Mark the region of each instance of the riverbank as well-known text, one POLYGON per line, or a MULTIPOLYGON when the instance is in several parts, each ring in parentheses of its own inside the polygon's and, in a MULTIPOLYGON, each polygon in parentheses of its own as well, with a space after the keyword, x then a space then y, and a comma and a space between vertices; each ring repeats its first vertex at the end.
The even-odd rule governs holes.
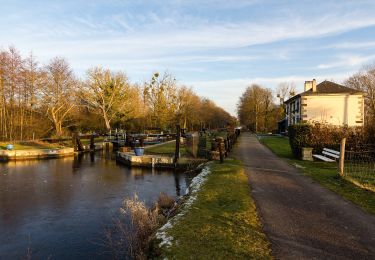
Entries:
POLYGON ((158 231, 157 236, 160 241, 162 258, 180 259, 193 258, 205 259, 244 258, 271 259, 269 245, 262 230, 260 222, 257 216, 255 203, 250 196, 250 189, 248 183, 248 179, 240 162, 232 159, 226 159, 224 163, 215 162, 209 163, 193 181, 189 198, 182 206, 180 212, 158 231))
POLYGON ((29 148, 31 149, 19 150, 0 150, 0 161, 19 160, 38 159, 42 159, 57 158, 69 156, 74 155, 74 149, 72 148, 61 148, 39 149, 33 149, 29 148))
MULTIPOLYGON (((64 141, 53 143, 55 142, 49 142, 37 140, 38 141, 30 141, 4 142, 0 142, 0 161, 20 160, 39 159, 51 159, 64 157, 71 156, 75 154, 74 148, 72 146, 71 142, 64 141), (8 151, 7 147, 9 144, 13 145, 12 149, 8 151)), ((82 142, 83 146, 83 152, 88 152, 93 150, 90 145, 90 140, 84 138, 82 142)), ((102 142, 95 142, 94 152, 95 151, 103 150, 105 146, 105 142, 101 141, 102 142)), ((99 138, 98 141, 103 140, 103 138, 99 138)))
POLYGON ((370 213, 375 214, 375 193, 361 188, 346 180, 340 177, 338 174, 337 164, 314 161, 315 162, 298 160, 294 158, 290 147, 288 138, 284 137, 269 136, 260 138, 261 143, 265 145, 274 153, 278 156, 286 160, 291 164, 300 169, 302 173, 308 176, 330 190, 338 194, 344 198, 354 203, 370 213))

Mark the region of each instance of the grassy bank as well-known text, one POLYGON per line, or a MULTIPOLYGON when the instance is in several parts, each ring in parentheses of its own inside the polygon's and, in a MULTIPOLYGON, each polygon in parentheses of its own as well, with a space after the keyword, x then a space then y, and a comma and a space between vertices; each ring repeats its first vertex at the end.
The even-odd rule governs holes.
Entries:
POLYGON ((59 144, 56 144, 39 141, 25 141, 23 142, 0 142, 0 149, 6 150, 6 146, 9 144, 13 144, 14 148, 14 150, 21 150, 40 149, 52 149, 59 148, 63 147, 59 144))
MULTIPOLYGON (((164 144, 163 144, 146 147, 145 150, 146 154, 165 155, 174 155, 175 153, 175 142, 168 142, 164 144)), ((184 145, 180 145, 180 155, 183 156, 187 155, 187 153, 184 145)))
POLYGON ((207 177, 206 181, 196 195, 196 199, 182 217, 166 233, 173 238, 172 246, 164 247, 162 256, 173 259, 240 259, 271 259, 269 245, 262 231, 260 223, 256 213, 256 208, 254 202, 250 196, 250 190, 247 177, 239 161, 231 160, 226 160, 224 164, 214 163, 210 165, 210 172, 207 177))
POLYGON ((288 138, 282 137, 261 137, 261 142, 271 149, 277 156, 287 159, 292 164, 296 165, 297 167, 301 167, 301 171, 315 180, 325 187, 358 205, 370 213, 375 214, 375 193, 370 191, 365 190, 340 177, 338 173, 337 164, 333 163, 317 162, 303 161, 295 159, 292 154, 288 138))

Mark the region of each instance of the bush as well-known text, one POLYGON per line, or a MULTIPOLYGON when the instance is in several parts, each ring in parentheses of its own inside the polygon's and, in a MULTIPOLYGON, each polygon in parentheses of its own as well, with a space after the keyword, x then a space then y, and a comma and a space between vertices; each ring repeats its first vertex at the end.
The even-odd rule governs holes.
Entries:
POLYGON ((159 195, 157 203, 160 208, 165 209, 170 209, 175 205, 175 201, 174 198, 171 197, 166 194, 167 193, 161 192, 159 195))
POLYGON ((158 213, 159 209, 157 205, 151 209, 147 208, 144 202, 140 201, 136 194, 133 198, 125 199, 123 203, 123 206, 120 210, 123 215, 127 218, 125 219, 120 218, 116 220, 112 229, 105 230, 105 246, 109 249, 112 254, 112 258, 117 259, 124 259, 128 258, 137 259, 147 259, 147 255, 149 250, 149 244, 152 236, 160 225, 159 220, 159 215, 158 213))
POLYGON ((309 147, 313 148, 313 153, 321 153, 324 148, 339 149, 342 138, 347 138, 347 149, 357 149, 366 145, 365 134, 362 127, 342 127, 319 123, 313 124, 298 124, 289 126, 289 141, 294 157, 301 158, 302 147, 309 147))

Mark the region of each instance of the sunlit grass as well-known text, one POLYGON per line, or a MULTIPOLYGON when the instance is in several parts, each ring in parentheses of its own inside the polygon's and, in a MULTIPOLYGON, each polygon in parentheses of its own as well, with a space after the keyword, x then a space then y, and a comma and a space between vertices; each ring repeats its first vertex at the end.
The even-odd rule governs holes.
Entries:
POLYGON ((0 149, 6 150, 6 146, 9 144, 11 144, 15 147, 12 149, 17 150, 21 150, 40 149, 48 149, 59 148, 63 147, 59 144, 57 143, 52 143, 37 141, 26 141, 24 142, 0 142, 0 149))
MULTIPOLYGON (((176 143, 174 142, 166 142, 168 143, 153 146, 145 147, 145 152, 146 154, 165 155, 169 155, 171 156, 175 154, 175 147, 176 143)), ((183 156, 187 155, 187 153, 184 145, 180 144, 180 155, 183 156)))
POLYGON ((256 206, 250 196, 250 190, 247 177, 239 161, 231 160, 226 160, 224 164, 215 163, 210 166, 212 171, 198 193, 197 197, 187 212, 167 233, 174 238, 174 242, 171 247, 165 249, 163 256, 172 259, 271 259, 269 245, 263 232, 256 211, 256 206))

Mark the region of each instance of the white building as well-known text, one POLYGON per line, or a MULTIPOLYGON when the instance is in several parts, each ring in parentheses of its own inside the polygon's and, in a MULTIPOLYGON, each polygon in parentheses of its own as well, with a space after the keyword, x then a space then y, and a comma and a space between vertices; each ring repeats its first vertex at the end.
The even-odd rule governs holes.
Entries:
POLYGON ((286 114, 287 124, 289 125, 302 122, 320 122, 334 125, 363 126, 364 118, 364 100, 363 93, 357 90, 353 89, 328 81, 324 81, 316 85, 316 80, 305 81, 304 92, 294 96, 283 103, 286 105, 286 114))

